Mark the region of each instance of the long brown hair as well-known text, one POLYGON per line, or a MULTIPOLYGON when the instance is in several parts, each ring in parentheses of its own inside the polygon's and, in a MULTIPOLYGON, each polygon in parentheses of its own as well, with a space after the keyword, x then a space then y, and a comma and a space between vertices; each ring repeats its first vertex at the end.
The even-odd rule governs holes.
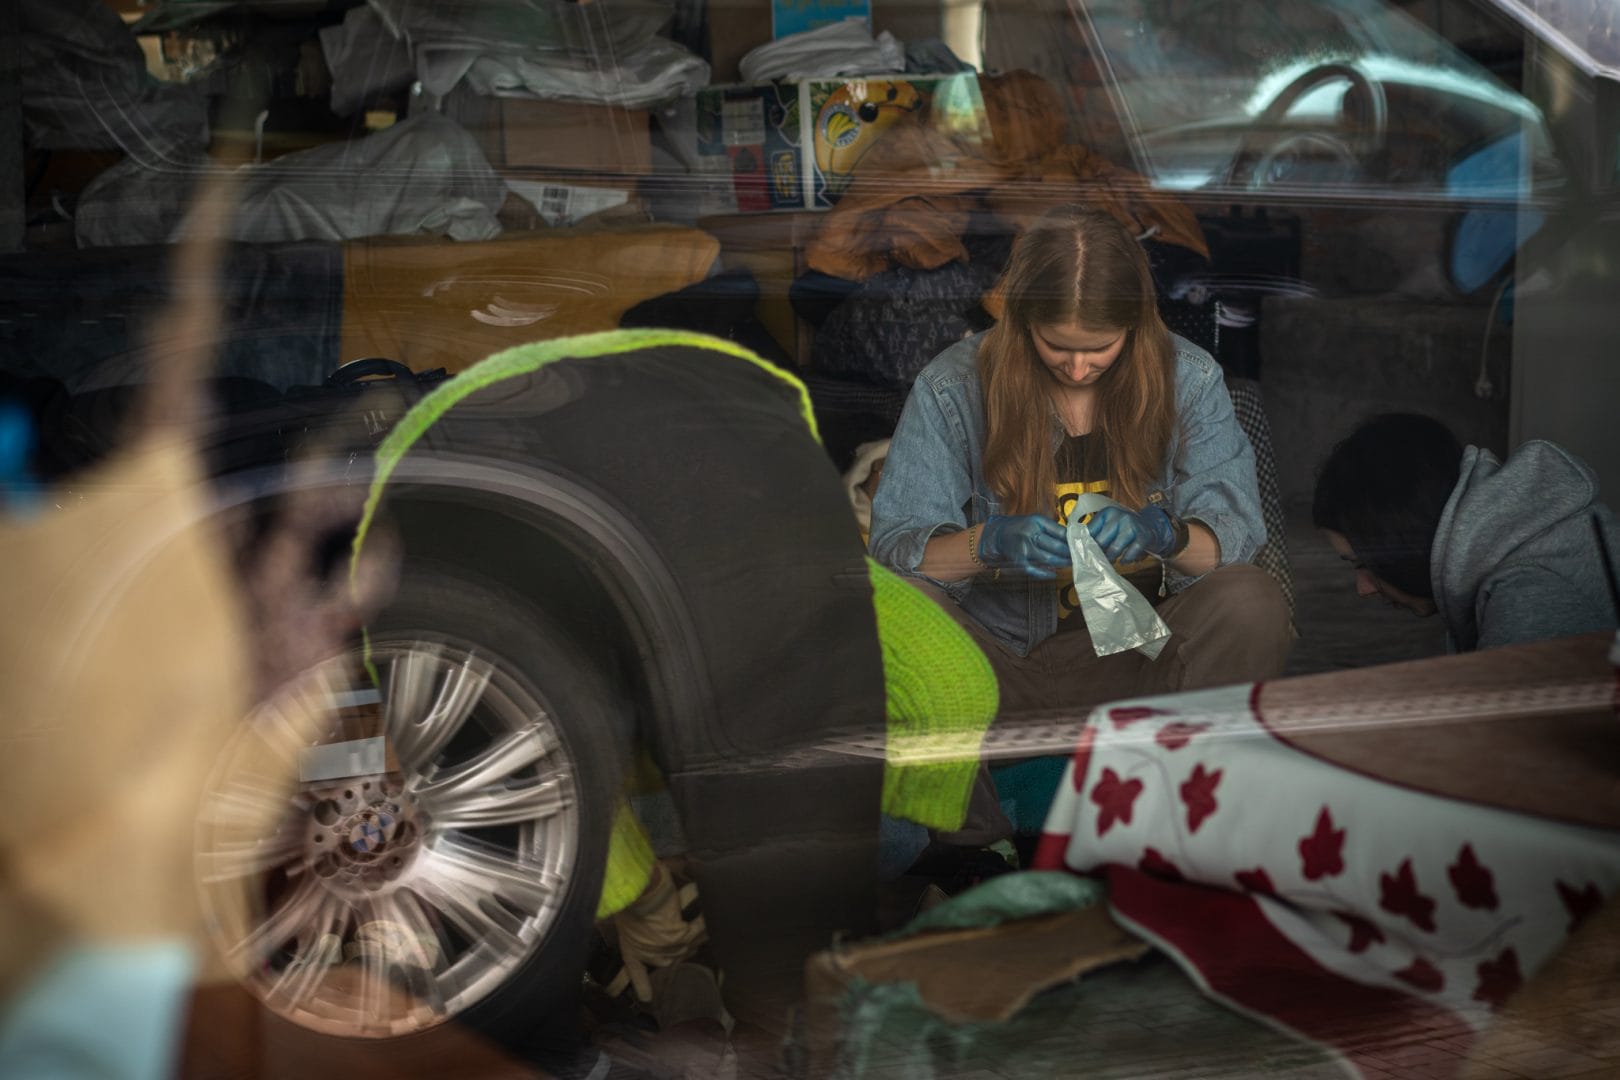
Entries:
POLYGON ((984 338, 977 356, 987 430, 983 472, 989 487, 1013 513, 1049 512, 1057 475, 1052 443, 1051 376, 1035 351, 1032 328, 1077 322, 1090 329, 1124 329, 1127 337, 1118 359, 1098 381, 1092 431, 1108 449, 1110 495, 1127 506, 1140 507, 1161 470, 1177 418, 1174 396, 1174 359, 1170 336, 1158 312, 1146 252, 1121 224, 1106 213, 1066 205, 1043 213, 1019 236, 998 287, 1005 305, 1000 319, 984 338))

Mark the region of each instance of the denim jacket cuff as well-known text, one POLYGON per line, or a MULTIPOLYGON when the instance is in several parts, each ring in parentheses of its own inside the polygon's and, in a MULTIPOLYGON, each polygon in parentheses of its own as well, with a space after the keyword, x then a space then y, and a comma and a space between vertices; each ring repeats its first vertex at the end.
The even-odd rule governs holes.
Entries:
MULTIPOLYGON (((1192 513, 1185 516, 1184 521, 1201 524, 1213 533, 1220 547, 1219 567, 1251 561, 1258 546, 1240 517, 1229 514, 1204 514, 1192 513)), ((1167 588, 1172 594, 1199 580, 1199 576, 1184 574, 1167 565, 1167 588)))
POLYGON ((920 569, 928 542, 938 535, 945 535, 958 530, 948 524, 935 527, 925 535, 915 534, 905 536, 896 545, 894 569, 903 576, 911 577, 927 582, 944 591, 955 601, 961 602, 971 590, 971 579, 959 581, 944 581, 930 576, 920 569))

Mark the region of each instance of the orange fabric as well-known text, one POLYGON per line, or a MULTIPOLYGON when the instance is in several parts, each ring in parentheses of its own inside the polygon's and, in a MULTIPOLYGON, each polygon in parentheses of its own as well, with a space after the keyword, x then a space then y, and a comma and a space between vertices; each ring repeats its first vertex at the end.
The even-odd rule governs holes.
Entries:
POLYGON ((1022 181, 990 192, 985 198, 993 213, 1019 225, 1053 206, 1068 202, 1089 202, 1110 213, 1138 235, 1154 228, 1157 241, 1181 245, 1208 258, 1208 247, 1194 213, 1176 197, 1154 191, 1146 179, 1139 174, 1116 165, 1084 147, 1071 144, 1057 147, 1043 156, 1022 181))
POLYGON ((856 281, 896 266, 930 269, 969 258, 960 238, 972 211, 983 206, 1016 227, 1054 205, 1080 201, 1104 208, 1138 234, 1156 228, 1156 238, 1209 255, 1194 213, 1174 197, 1153 191, 1146 179, 1080 146, 1061 142, 1068 124, 1060 95, 1049 81, 1028 72, 980 76, 979 83, 992 133, 990 145, 950 138, 916 115, 894 125, 857 166, 846 195, 828 212, 805 249, 810 269, 856 281))
POLYGON ((416 370, 442 366, 453 373, 505 348, 538 340, 616 328, 623 313, 638 303, 703 280, 719 253, 719 241, 704 231, 669 224, 631 227, 560 229, 508 234, 486 242, 384 238, 351 242, 344 246, 344 307, 341 346, 342 360, 385 355, 416 370))
POLYGON ((990 159, 1000 165, 1015 168, 1041 157, 1054 147, 1062 145, 1067 134, 1068 121, 1063 99, 1051 82, 1028 71, 1014 71, 1000 76, 984 75, 979 80, 993 141, 990 159))

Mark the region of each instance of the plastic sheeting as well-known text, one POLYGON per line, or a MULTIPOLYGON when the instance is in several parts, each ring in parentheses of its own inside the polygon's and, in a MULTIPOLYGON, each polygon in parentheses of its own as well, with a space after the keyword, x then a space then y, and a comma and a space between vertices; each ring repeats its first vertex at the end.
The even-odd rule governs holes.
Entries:
POLYGON ((424 88, 433 93, 449 92, 464 72, 469 86, 480 94, 577 101, 635 108, 651 107, 694 92, 709 83, 710 65, 676 42, 655 38, 605 64, 594 58, 559 55, 536 58, 520 55, 478 55, 462 50, 423 49, 417 59, 424 88))
POLYGON ((1067 540, 1071 554, 1074 589, 1097 655, 1106 656, 1134 649, 1151 659, 1157 659, 1172 632, 1144 596, 1115 570, 1084 524, 1084 518, 1108 506, 1120 506, 1113 500, 1099 494, 1083 494, 1070 509, 1067 540))
POLYGON ((1096 880, 1058 871, 1026 871, 999 875, 969 889, 920 915, 889 937, 898 939, 929 931, 995 926, 1013 920, 1082 909, 1105 901, 1105 889, 1096 880))
POLYGON ((322 51, 331 76, 330 107, 337 116, 348 116, 357 111, 369 95, 405 87, 416 78, 416 67, 407 43, 393 34, 376 10, 363 6, 349 10, 341 25, 325 27, 318 32, 322 51))
POLYGON ((400 0, 369 0, 385 31, 407 44, 415 58, 417 76, 427 94, 442 98, 465 78, 477 93, 589 102, 639 108, 662 103, 707 84, 710 66, 687 48, 657 35, 673 16, 674 6, 665 0, 598 0, 586 5, 559 0, 467 0, 429 5, 400 0))
POLYGON ((414 0, 368 0, 391 33, 418 49, 424 46, 458 46, 479 53, 545 53, 568 52, 589 56, 614 56, 652 39, 672 18, 675 6, 667 0, 597 0, 585 5, 562 0, 437 0, 433 4, 414 0))
POLYGON ((900 72, 906 69, 905 47, 886 30, 873 39, 863 20, 847 20, 813 30, 790 35, 756 47, 742 58, 738 67, 744 82, 754 82, 772 79, 796 80, 822 76, 900 72))
MULTIPOLYGON (((364 138, 290 154, 249 170, 230 238, 264 243, 314 239, 335 241, 375 235, 432 234, 463 240, 487 240, 502 231, 496 216, 507 190, 468 132, 444 117, 428 113, 364 138)), ((193 159, 191 168, 159 170, 128 160, 107 170, 87 188, 79 203, 75 234, 81 247, 159 243, 179 238, 191 184, 203 162, 193 159)))
POLYGON ((20 0, 21 55, 20 88, 28 145, 35 148, 116 149, 153 164, 176 161, 209 142, 209 126, 204 100, 191 86, 160 83, 147 72, 144 57, 136 40, 114 12, 102 0, 20 0))

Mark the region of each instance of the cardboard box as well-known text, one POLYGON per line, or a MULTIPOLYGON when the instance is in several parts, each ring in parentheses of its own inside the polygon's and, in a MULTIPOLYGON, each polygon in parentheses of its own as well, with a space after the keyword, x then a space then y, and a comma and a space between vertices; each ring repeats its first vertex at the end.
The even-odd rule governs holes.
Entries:
POLYGON ((807 962, 805 979, 806 1039, 812 1076, 835 1060, 847 996, 852 986, 907 982, 915 984, 919 998, 931 1012, 951 1022, 977 1024, 1006 1021, 1042 991, 1116 963, 1139 959, 1150 947, 1115 923, 1101 905, 1068 912, 1027 918, 983 928, 932 931, 897 940, 859 943, 818 953, 807 962))
POLYGON ((695 127, 698 176, 705 178, 700 211, 705 214, 774 210, 827 209, 845 192, 855 167, 892 125, 917 112, 927 116, 931 124, 967 143, 989 141, 990 131, 975 72, 942 76, 878 76, 708 87, 696 95, 695 127))
POLYGON ((799 85, 800 111, 804 119, 804 206, 817 209, 831 207, 846 190, 856 166, 890 127, 913 113, 923 112, 931 126, 969 144, 984 144, 990 141, 989 121, 974 71, 942 76, 906 76, 892 75, 807 81, 799 85))
POLYGON ((604 182, 580 183, 564 175, 543 176, 537 173, 525 176, 513 174, 505 177, 508 189, 533 207, 539 218, 552 228, 572 226, 609 211, 629 210, 640 205, 632 189, 604 182))
POLYGON ((499 170, 520 168, 637 175, 651 172, 650 113, 613 106, 519 98, 481 96, 460 85, 444 98, 443 112, 474 134, 490 163, 499 170))
POLYGON ((751 85, 709 87, 699 91, 696 98, 695 127, 700 174, 710 181, 703 189, 701 212, 708 214, 804 208, 803 136, 797 85, 786 82, 751 85))
POLYGON ((771 40, 772 11, 769 5, 755 0, 709 0, 706 20, 707 54, 711 67, 711 85, 732 84, 740 80, 739 62, 747 53, 771 40))

